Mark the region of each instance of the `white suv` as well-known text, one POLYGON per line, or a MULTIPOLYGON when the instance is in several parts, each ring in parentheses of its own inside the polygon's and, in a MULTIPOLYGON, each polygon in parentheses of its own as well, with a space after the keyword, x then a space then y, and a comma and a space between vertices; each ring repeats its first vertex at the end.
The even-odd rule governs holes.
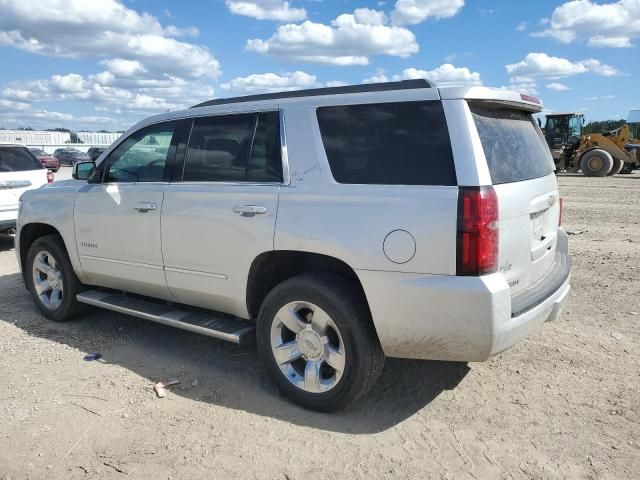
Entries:
POLYGON ((513 345, 545 321, 556 318, 570 288, 570 264, 566 235, 560 227, 561 204, 551 156, 532 114, 542 109, 538 99, 512 92, 482 88, 437 88, 423 80, 382 84, 331 88, 210 101, 186 110, 154 116, 134 126, 93 163, 81 163, 74 168, 74 179, 23 195, 16 249, 26 284, 42 314, 59 322, 76 316, 88 304, 238 343, 254 339, 265 366, 284 393, 307 407, 326 411, 345 407, 372 387, 382 370, 385 356, 456 361, 483 361, 513 345))
POLYGON ((0 147, 0 234, 15 235, 20 196, 27 190, 38 188, 53 180, 53 174, 46 169, 40 162, 24 145, 2 143, 0 147))

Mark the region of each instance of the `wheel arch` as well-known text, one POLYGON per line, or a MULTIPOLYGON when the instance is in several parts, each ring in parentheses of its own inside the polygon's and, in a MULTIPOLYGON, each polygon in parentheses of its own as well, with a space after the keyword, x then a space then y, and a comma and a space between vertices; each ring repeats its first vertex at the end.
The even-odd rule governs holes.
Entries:
POLYGON ((354 283, 366 302, 366 297, 362 283, 354 270, 344 261, 332 256, 306 251, 282 250, 274 250, 272 251, 264 252, 256 257, 252 263, 247 280, 246 297, 247 308, 250 318, 256 318, 263 302, 269 292, 277 285, 288 279, 305 273, 320 272, 336 274, 354 283))
POLYGON ((25 264, 29 249, 38 238, 49 235, 58 235, 62 240, 68 252, 68 248, 59 230, 55 227, 46 223, 33 222, 25 225, 20 228, 19 237, 19 258, 21 270, 24 278, 25 264))

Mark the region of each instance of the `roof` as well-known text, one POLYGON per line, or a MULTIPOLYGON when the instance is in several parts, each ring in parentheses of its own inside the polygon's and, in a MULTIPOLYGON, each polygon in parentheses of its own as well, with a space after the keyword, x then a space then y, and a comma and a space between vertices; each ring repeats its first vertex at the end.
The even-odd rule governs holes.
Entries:
POLYGON ((425 79, 417 79, 392 82, 376 83, 311 89, 252 95, 211 100, 196 105, 191 108, 258 101, 291 98, 297 98, 326 95, 333 95, 368 92, 374 92, 428 88, 436 88, 433 83, 425 79))
POLYGON ((578 112, 553 112, 555 113, 549 113, 544 115, 547 117, 566 116, 571 116, 569 115, 578 116, 584 116, 584 113, 578 112))

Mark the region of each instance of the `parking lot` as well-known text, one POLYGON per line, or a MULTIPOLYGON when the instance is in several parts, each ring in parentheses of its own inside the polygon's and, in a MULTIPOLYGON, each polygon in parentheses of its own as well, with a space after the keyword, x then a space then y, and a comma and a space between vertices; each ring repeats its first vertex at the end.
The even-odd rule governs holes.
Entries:
MULTIPOLYGON (((574 265, 572 291, 563 316, 512 349, 483 364, 465 364, 388 360, 382 379, 370 395, 351 408, 333 415, 308 412, 281 397, 259 364, 255 351, 101 310, 78 321, 59 325, 40 317, 22 283, 10 238, 0 239, 0 425, 0 478, 80 479, 85 478, 263 478, 267 479, 346 478, 593 478, 604 479, 637 478, 640 465, 640 175, 636 174, 602 178, 567 175, 559 177, 564 201, 564 226, 569 232, 574 265), (166 398, 157 399, 152 386, 158 381, 172 378, 181 381, 166 398), (103 359, 91 363, 82 359, 89 352, 101 352, 103 359)), ((55 179, 70 178, 70 168, 62 168, 55 179)))

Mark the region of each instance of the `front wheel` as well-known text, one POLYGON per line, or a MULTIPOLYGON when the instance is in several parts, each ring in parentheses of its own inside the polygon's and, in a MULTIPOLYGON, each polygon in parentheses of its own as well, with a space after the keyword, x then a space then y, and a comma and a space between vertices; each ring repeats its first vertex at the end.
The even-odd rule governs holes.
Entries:
POLYGON ((612 170, 614 163, 613 157, 605 150, 595 149, 587 152, 581 157, 580 162, 581 169, 584 175, 592 177, 604 177, 612 170))
POLYGON ((344 408, 365 394, 379 378, 384 364, 384 356, 372 324, 370 314, 362 294, 353 284, 338 276, 327 274, 306 274, 288 280, 275 287, 264 301, 259 314, 257 330, 257 345, 260 356, 267 370, 279 387, 287 396, 305 407, 321 411, 334 411, 344 408))
POLYGON ((64 244, 58 235, 47 235, 36 240, 28 251, 25 269, 25 279, 29 290, 39 310, 45 317, 58 322, 69 321, 86 309, 83 305, 77 302, 76 295, 85 289, 76 276, 70 261, 64 244))

